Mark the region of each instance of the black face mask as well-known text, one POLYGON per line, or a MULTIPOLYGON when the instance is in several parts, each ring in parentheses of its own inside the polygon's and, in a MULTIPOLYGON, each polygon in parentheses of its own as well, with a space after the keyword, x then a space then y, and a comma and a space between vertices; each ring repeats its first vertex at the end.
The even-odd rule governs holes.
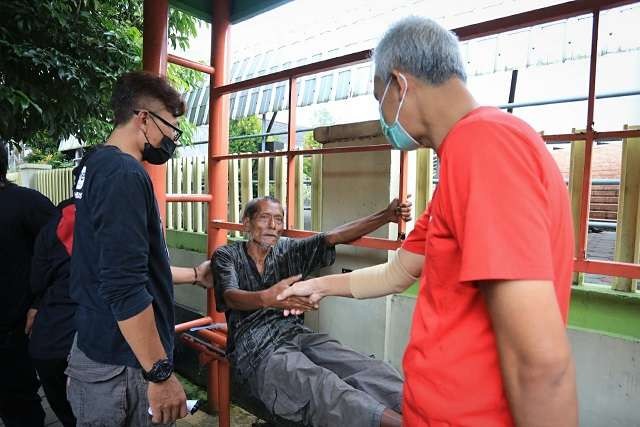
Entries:
POLYGON ((142 155, 142 159, 154 165, 160 165, 165 163, 172 157, 176 147, 176 143, 172 139, 165 135, 161 139, 160 145, 157 149, 149 143, 148 139, 144 146, 144 149, 142 155))

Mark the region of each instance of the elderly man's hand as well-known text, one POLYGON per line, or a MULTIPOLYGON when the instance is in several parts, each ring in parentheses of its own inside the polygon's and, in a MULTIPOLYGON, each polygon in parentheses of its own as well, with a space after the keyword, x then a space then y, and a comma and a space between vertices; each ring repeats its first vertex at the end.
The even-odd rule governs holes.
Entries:
POLYGON ((277 300, 284 300, 295 297, 306 297, 310 303, 317 307, 318 304, 325 295, 321 293, 320 286, 317 286, 318 282, 317 278, 304 281, 298 282, 287 288, 277 296, 277 300))
POLYGON ((391 222, 397 223, 401 220, 406 222, 411 220, 411 212, 412 204, 409 200, 411 197, 411 195, 407 195, 407 200, 401 203, 397 197, 391 202, 387 208, 388 221, 391 222))
POLYGON ((210 261, 208 260, 195 267, 196 275, 196 284, 203 288, 213 288, 213 278, 212 271, 210 267, 210 261))
POLYGON ((285 316, 292 314, 295 315, 303 314, 301 313, 317 309, 317 306, 308 300, 310 298, 294 296, 284 299, 278 299, 278 296, 302 277, 297 275, 282 280, 271 287, 264 292, 264 305, 271 308, 282 309, 285 316))

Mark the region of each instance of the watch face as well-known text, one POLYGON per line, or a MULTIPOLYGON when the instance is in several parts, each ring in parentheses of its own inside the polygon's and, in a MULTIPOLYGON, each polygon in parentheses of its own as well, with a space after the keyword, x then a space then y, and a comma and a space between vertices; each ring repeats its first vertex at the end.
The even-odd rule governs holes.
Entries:
POLYGON ((164 360, 159 367, 158 373, 160 377, 164 378, 168 378, 171 374, 173 371, 173 367, 171 363, 167 360, 164 360))
POLYGON ((173 364, 167 359, 157 361, 149 372, 145 372, 143 371, 145 379, 152 382, 161 382, 169 378, 173 371, 173 364))

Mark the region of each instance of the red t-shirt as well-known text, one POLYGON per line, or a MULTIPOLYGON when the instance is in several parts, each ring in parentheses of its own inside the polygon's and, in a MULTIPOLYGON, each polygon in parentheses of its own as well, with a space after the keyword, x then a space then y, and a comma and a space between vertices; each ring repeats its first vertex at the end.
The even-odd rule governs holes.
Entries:
POLYGON ((439 148, 440 180, 429 209, 421 217, 403 245, 404 250, 426 255, 409 343, 403 361, 405 376, 403 418, 408 427, 473 426, 491 427, 513 425, 502 383, 495 337, 478 283, 482 280, 550 280, 554 282, 559 307, 566 323, 570 294, 573 254, 573 233, 568 191, 556 164, 538 134, 520 119, 494 108, 482 107, 474 110, 455 124, 439 148))

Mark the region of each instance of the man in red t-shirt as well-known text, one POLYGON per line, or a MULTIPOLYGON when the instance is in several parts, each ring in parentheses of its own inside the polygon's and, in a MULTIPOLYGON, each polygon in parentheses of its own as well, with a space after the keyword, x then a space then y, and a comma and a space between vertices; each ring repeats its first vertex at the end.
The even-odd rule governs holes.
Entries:
POLYGON ((403 419, 405 426, 577 426, 577 407, 574 366, 566 331, 572 269, 573 240, 570 205, 563 178, 539 135, 523 121, 495 108, 479 107, 465 85, 466 77, 455 35, 429 19, 411 17, 398 22, 387 32, 375 50, 375 96, 380 102, 382 131, 394 148, 405 150, 427 147, 435 149, 440 161, 439 185, 428 208, 390 263, 342 275, 330 276, 299 283, 282 295, 310 295, 314 303, 327 294, 360 298, 380 296, 405 289, 420 272, 420 286, 409 343, 403 360, 405 377, 403 419))

